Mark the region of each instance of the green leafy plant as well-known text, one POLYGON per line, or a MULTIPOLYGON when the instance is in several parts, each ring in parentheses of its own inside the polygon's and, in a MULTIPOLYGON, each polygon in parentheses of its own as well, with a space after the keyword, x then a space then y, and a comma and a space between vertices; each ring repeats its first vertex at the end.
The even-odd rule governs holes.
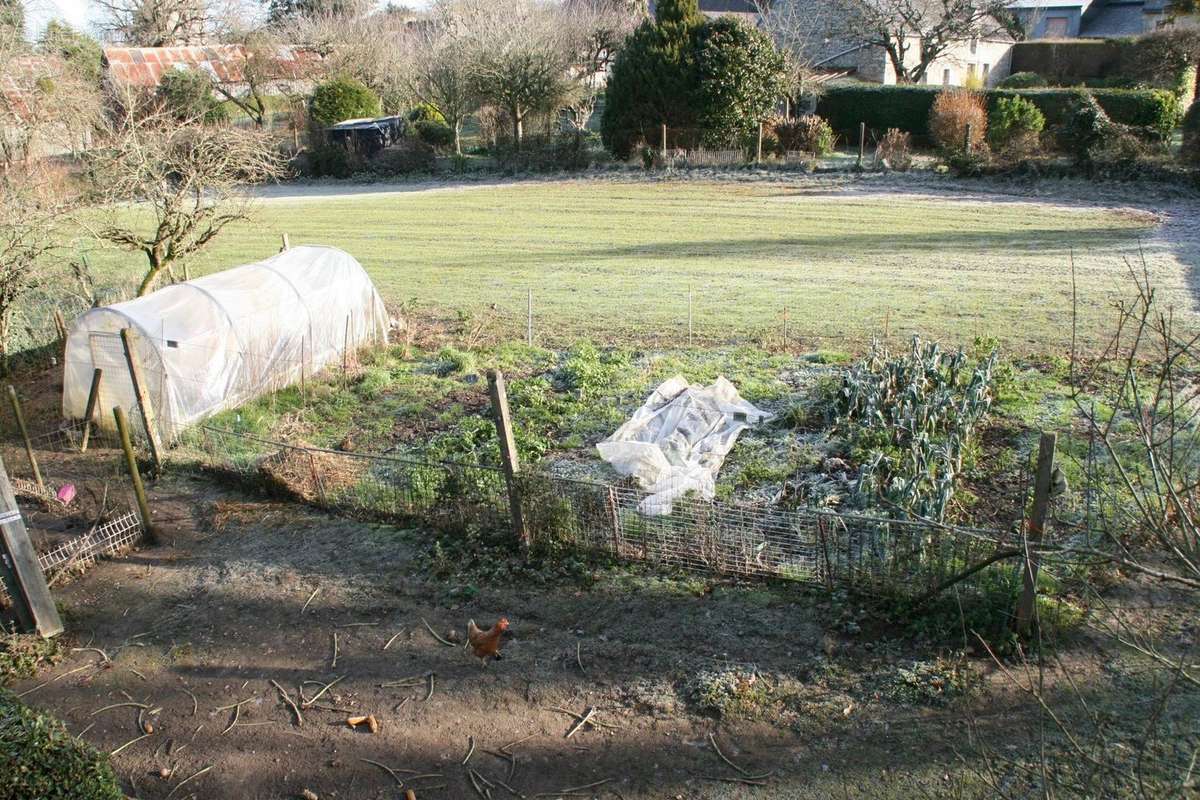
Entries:
POLYGON ((988 124, 988 135, 993 147, 1011 154, 1024 155, 1036 148, 1038 138, 1045 126, 1045 118, 1041 111, 1030 101, 1018 96, 1009 98, 1005 97, 1000 98, 990 112, 988 124))
POLYGON ((1183 137, 1181 155, 1184 161, 1193 164, 1200 164, 1200 100, 1192 103, 1183 119, 1182 126, 1183 137))
POLYGON ((446 150, 453 146, 454 140, 454 131, 443 122, 432 120, 419 120, 413 123, 414 130, 421 141, 437 149, 446 150))
POLYGON ((381 105, 379 96, 362 82, 354 78, 346 77, 338 77, 316 86, 309 103, 310 118, 319 125, 332 125, 348 119, 379 116, 381 112, 381 105))
POLYGON ((924 344, 915 336, 908 352, 896 357, 876 342, 868 356, 846 373, 837 401, 838 425, 848 431, 852 443, 865 460, 860 473, 859 490, 865 497, 880 500, 925 518, 944 520, 963 470, 963 459, 973 431, 989 410, 993 399, 992 375, 998 355, 994 352, 983 362, 972 364, 963 351, 945 352, 935 343, 924 344))
POLYGON ((47 714, 27 707, 9 691, 0 688, 0 800, 25 800, 32 797, 41 800, 124 800, 124 796, 117 783, 115 775, 106 757, 70 734, 61 722, 47 714))
POLYGON ((155 92, 157 99, 163 108, 179 120, 200 120, 212 124, 226 121, 228 117, 227 109, 212 96, 212 80, 206 73, 196 70, 186 70, 172 69, 164 73, 155 92))
POLYGON ((1008 88, 1013 89, 1045 87, 1047 84, 1046 80, 1036 72, 1028 71, 1023 71, 1010 74, 1003 79, 997 84, 998 88, 1008 88))
POLYGON ((407 114, 407 119, 411 122, 435 122, 447 125, 444 115, 436 107, 429 103, 419 103, 407 114))

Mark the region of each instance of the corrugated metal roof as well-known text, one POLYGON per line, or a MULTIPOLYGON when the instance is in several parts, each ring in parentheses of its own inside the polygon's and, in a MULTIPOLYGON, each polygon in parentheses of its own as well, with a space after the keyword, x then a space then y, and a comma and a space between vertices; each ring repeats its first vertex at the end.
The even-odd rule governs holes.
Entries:
MULTIPOLYGON (((249 56, 248 50, 242 45, 213 45, 158 48, 137 48, 109 47, 104 49, 104 59, 110 79, 121 84, 151 88, 156 87, 168 69, 196 69, 207 73, 217 82, 231 84, 244 83, 244 66, 249 56)), ((310 77, 313 68, 322 59, 316 52, 282 44, 275 52, 279 67, 279 80, 302 80, 310 77)))

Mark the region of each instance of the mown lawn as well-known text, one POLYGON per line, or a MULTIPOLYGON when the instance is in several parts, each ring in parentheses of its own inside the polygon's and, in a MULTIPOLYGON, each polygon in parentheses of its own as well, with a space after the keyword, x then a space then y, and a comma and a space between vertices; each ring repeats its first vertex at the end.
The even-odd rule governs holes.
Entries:
MULTIPOLYGON (((483 321, 484 332, 524 337, 527 293, 533 291, 535 339, 542 344, 562 344, 579 337, 666 346, 687 343, 690 292, 695 341, 778 341, 786 334, 793 345, 812 348, 860 343, 886 328, 893 337, 917 333, 949 343, 968 343, 977 335, 997 336, 1011 351, 1062 352, 1071 337, 1070 253, 1074 252, 1081 340, 1095 343, 1109 324, 1111 299, 1129 287, 1125 257, 1137 258, 1139 244, 1155 233, 1147 216, 1116 211, 1011 201, 1005 198, 936 199, 918 195, 870 195, 796 185, 579 180, 345 197, 274 199, 259 204, 254 221, 230 229, 190 266, 194 275, 268 256, 278 248, 280 232, 289 232, 292 244, 317 243, 342 247, 363 262, 389 303, 414 299, 423 316, 470 328, 483 321)), ((1194 308, 1179 261, 1170 249, 1151 250, 1150 268, 1161 292, 1178 298, 1178 309, 1194 308)), ((91 255, 109 281, 120 265, 140 269, 138 258, 112 250, 91 255)))

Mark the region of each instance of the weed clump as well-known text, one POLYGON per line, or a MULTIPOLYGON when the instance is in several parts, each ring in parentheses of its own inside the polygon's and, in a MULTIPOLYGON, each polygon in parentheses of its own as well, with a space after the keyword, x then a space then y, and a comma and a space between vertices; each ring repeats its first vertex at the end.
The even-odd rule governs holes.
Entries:
POLYGON ((699 712, 719 717, 751 717, 760 716, 772 702, 771 690, 756 672, 733 668, 718 671, 703 670, 695 674, 685 682, 684 692, 688 700, 699 712))

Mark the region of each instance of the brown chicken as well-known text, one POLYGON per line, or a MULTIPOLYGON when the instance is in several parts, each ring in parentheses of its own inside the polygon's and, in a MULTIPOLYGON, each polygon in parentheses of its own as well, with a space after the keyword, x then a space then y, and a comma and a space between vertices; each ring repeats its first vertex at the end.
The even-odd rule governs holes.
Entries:
POLYGON ((501 660, 502 656, 499 651, 502 643, 502 639, 509 626, 508 618, 501 617, 492 628, 486 631, 480 629, 473 620, 469 620, 467 628, 468 642, 475 656, 481 659, 485 667, 489 659, 501 660))

